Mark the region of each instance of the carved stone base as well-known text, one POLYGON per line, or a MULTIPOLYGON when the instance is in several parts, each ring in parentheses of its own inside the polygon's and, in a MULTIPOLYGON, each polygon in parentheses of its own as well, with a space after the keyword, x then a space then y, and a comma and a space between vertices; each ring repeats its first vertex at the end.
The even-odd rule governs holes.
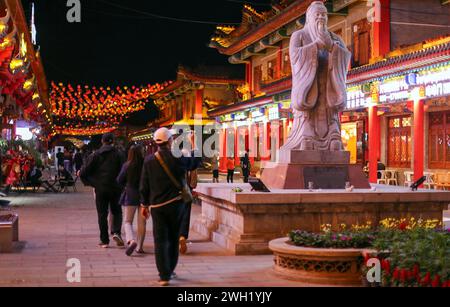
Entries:
POLYGON ((293 150, 289 152, 280 152, 280 163, 269 162, 265 164, 261 179, 269 189, 309 189, 309 182, 313 182, 313 189, 344 189, 347 181, 356 188, 361 189, 369 189, 370 185, 360 165, 353 165, 349 163, 350 159, 350 153, 342 151, 305 151, 293 150))
POLYGON ((274 252, 274 271, 282 278, 316 284, 327 285, 333 285, 362 286, 362 249, 341 249, 311 248, 299 247, 288 244, 289 238, 281 238, 269 242, 269 248, 274 252))

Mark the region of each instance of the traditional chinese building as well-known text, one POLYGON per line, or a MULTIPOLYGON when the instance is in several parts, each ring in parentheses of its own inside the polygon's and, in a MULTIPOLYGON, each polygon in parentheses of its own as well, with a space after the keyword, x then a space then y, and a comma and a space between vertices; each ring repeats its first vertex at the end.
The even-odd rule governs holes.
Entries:
POLYGON ((30 29, 27 22, 21 2, 18 0, 1 0, 0 5, 0 114, 1 119, 0 124, 1 136, 3 139, 10 140, 15 138, 16 130, 16 125, 19 120, 39 124, 41 129, 45 129, 50 133, 51 125, 51 121, 48 109, 48 87, 39 52, 35 50, 35 46, 32 41, 30 29))
POLYGON ((220 67, 207 66, 194 69, 189 69, 184 67, 180 67, 177 73, 177 79, 153 96, 156 105, 160 112, 158 119, 150 124, 145 130, 133 134, 130 139, 142 141, 151 138, 152 134, 150 131, 160 127, 184 126, 193 128, 195 121, 195 115, 201 115, 201 125, 205 125, 211 123, 215 123, 215 118, 211 118, 207 113, 207 110, 230 104, 238 99, 238 93, 237 89, 244 83, 244 72, 238 67, 220 67))
MULTIPOLYGON (((324 1, 329 11, 329 30, 340 35, 353 55, 348 80, 348 109, 342 114, 343 140, 351 156, 352 163, 364 164, 370 160, 371 182, 377 182, 376 164, 378 159, 402 175, 404 171, 413 171, 417 179, 426 168, 432 171, 449 168, 448 163, 450 148, 443 145, 438 149, 432 140, 437 144, 445 144, 446 116, 443 112, 449 105, 445 88, 448 75, 448 42, 446 37, 449 33, 448 23, 450 6, 447 1, 431 0, 422 1, 382 0, 375 7, 366 1, 340 1, 324 1), (432 100, 413 103, 413 99, 424 98, 432 100), (392 78, 400 83, 391 83, 392 78)), ((312 1, 280 1, 268 12, 260 13, 246 5, 243 11, 243 21, 239 27, 219 26, 211 41, 211 46, 221 53, 230 56, 229 63, 246 65, 246 80, 244 99, 233 104, 210 110, 208 115, 216 117, 222 125, 221 152, 224 156, 235 156, 238 161, 242 151, 238 145, 239 139, 244 139, 245 149, 255 152, 253 162, 258 167, 260 160, 275 160, 278 147, 282 146, 288 136, 291 125, 290 111, 291 69, 289 54, 290 35, 304 26, 306 9, 312 1), (261 151, 270 153, 260 157, 261 151)))

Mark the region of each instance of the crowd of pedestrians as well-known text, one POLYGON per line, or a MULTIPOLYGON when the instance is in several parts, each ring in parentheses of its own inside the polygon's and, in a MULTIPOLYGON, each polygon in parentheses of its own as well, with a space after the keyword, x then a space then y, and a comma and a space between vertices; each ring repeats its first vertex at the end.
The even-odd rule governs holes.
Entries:
POLYGON ((129 149, 127 160, 124 152, 114 147, 114 135, 110 133, 104 135, 102 139, 102 147, 86 158, 80 169, 79 175, 83 183, 94 188, 100 234, 99 246, 103 248, 109 247, 111 235, 117 246, 124 246, 126 255, 130 256, 134 253, 144 253, 143 247, 146 229, 146 222, 151 216, 152 220, 156 265, 160 276, 159 285, 164 286, 168 285, 171 279, 176 277, 175 270, 180 252, 185 253, 187 248, 186 241, 189 236, 189 231, 192 197, 191 190, 196 187, 197 177, 196 170, 202 162, 193 151, 189 152, 183 151, 182 157, 175 157, 171 150, 173 136, 169 130, 164 127, 155 132, 154 141, 157 145, 157 152, 144 157, 144 148, 139 145, 134 145, 129 149), (137 236, 134 232, 133 226, 137 219, 137 236), (122 237, 122 222, 125 230, 125 242, 122 237), (108 225, 108 216, 109 212, 112 216, 111 225, 108 225))

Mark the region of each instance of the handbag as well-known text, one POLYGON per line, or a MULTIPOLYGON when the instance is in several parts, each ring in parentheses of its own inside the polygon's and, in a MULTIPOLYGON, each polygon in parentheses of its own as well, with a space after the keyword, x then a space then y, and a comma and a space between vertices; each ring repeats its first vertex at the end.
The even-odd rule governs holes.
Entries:
POLYGON ((187 173, 187 178, 188 184, 191 189, 195 189, 197 188, 198 180, 198 175, 197 170, 192 170, 188 172, 187 173))
POLYGON ((184 203, 188 204, 193 202, 193 197, 191 191, 191 190, 185 181, 184 181, 180 184, 176 179, 159 153, 158 151, 155 155, 159 163, 164 170, 167 175, 178 190, 180 190, 180 196, 181 196, 184 203))

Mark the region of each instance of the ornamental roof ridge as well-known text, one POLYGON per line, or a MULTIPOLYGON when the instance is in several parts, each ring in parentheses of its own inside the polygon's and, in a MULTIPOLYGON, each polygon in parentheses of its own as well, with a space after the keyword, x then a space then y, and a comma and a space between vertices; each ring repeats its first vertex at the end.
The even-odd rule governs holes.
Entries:
MULTIPOLYGON (((215 34, 211 38, 210 47, 217 49, 221 53, 228 55, 232 55, 238 52, 280 28, 286 25, 304 14, 310 3, 315 0, 280 0, 272 5, 272 9, 265 12, 265 19, 257 23, 249 23, 249 19, 245 19, 246 15, 245 6, 244 7, 242 24, 228 34, 220 30, 216 30, 215 34)), ((223 26, 219 26, 221 29, 223 26)))
POLYGON ((435 54, 444 53, 450 53, 450 35, 438 38, 430 40, 424 42, 396 49, 389 53, 387 57, 374 63, 365 65, 353 69, 349 71, 348 76, 351 77, 355 77, 358 75, 371 71, 381 69, 385 67, 392 66, 396 66, 402 63, 427 56, 435 54), (411 51, 411 46, 413 47, 413 51, 411 51))

